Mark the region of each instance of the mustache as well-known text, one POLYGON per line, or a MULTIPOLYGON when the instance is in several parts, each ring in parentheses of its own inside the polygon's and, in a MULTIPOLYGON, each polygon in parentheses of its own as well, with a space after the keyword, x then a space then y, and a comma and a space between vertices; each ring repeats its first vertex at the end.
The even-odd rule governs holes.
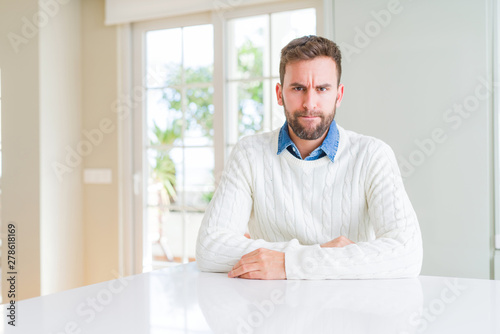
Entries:
POLYGON ((323 118, 324 116, 322 112, 318 111, 296 111, 294 116, 297 117, 319 117, 323 118))

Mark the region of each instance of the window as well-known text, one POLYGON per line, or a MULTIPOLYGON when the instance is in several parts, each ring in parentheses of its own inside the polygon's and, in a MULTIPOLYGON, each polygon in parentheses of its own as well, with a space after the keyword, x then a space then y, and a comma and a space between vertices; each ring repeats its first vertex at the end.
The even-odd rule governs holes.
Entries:
POLYGON ((210 199, 214 189, 213 178, 213 115, 214 109, 212 101, 213 89, 212 79, 213 67, 213 29, 211 24, 146 32, 147 71, 153 75, 148 76, 157 80, 147 80, 147 124, 148 138, 147 153, 149 170, 147 223, 152 250, 153 261, 186 262, 194 260, 193 240, 203 216, 203 210, 210 199))
POLYGON ((233 19, 228 21, 228 61, 226 82, 227 82, 228 109, 227 118, 227 144, 230 148, 243 136, 264 131, 269 131, 281 126, 284 122, 284 115, 275 98, 275 85, 279 80, 279 65, 281 48, 295 37, 316 33, 316 16, 315 9, 309 8, 233 19))
POLYGON ((134 84, 143 88, 145 98, 135 111, 133 120, 134 162, 134 176, 139 180, 134 199, 134 223, 142 226, 142 271, 194 260, 197 234, 205 209, 214 193, 217 176, 221 174, 227 153, 242 136, 273 129, 282 125, 284 121, 283 113, 275 101, 275 85, 279 80, 279 58, 281 48, 294 37, 317 33, 316 8, 296 2, 249 10, 240 9, 224 13, 211 13, 133 24, 134 84))

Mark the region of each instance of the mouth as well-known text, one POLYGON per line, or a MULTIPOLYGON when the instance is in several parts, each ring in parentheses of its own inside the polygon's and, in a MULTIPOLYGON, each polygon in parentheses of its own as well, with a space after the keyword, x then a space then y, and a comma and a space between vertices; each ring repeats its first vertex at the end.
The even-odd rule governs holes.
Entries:
POLYGON ((313 120, 321 118, 319 116, 309 115, 302 115, 304 116, 299 116, 299 118, 306 120, 313 120))
POLYGON ((299 113, 297 113, 297 117, 306 118, 318 118, 322 116, 322 113, 320 112, 316 112, 312 111, 309 112, 303 111, 299 113))

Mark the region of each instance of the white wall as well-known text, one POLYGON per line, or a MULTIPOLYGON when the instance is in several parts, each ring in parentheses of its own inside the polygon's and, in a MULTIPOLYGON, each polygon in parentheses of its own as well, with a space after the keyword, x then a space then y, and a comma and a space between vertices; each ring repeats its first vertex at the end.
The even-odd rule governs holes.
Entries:
MULTIPOLYGON (((40 239, 40 208, 39 141, 39 64, 38 37, 26 39, 26 43, 20 44, 17 53, 6 37, 11 33, 21 34, 22 24, 21 17, 30 17, 37 11, 38 5, 36 0, 27 0, 22 2, 14 1, 0 1, 0 61, 2 72, 2 202, 1 214, 3 241, 2 248, 2 269, 7 267, 7 251, 6 242, 7 222, 17 223, 17 234, 16 271, 19 272, 17 283, 17 298, 22 299, 40 295, 40 259, 39 255, 40 239)), ((3 300, 7 300, 7 285, 2 274, 2 290, 3 300)))
POLYGON ((87 131, 99 131, 102 136, 102 140, 94 140, 90 154, 84 158, 84 168, 105 168, 112 171, 112 184, 83 184, 83 215, 85 242, 85 284, 91 284, 116 278, 119 268, 118 182, 118 143, 117 139, 118 119, 115 107, 117 103, 118 92, 117 87, 118 80, 117 67, 117 27, 104 25, 104 0, 84 0, 82 4, 82 41, 83 99, 82 108, 83 114, 82 127, 87 131), (102 128, 103 120, 108 126, 102 128))
POLYGON ((433 0, 401 1, 378 0, 362 1, 335 0, 335 26, 336 42, 343 46, 343 79, 345 94, 337 119, 345 128, 384 139, 394 150, 405 178, 405 185, 419 218, 424 240, 424 255, 423 274, 483 278, 490 278, 492 247, 493 205, 492 201, 493 181, 491 96, 481 82, 490 82, 490 41, 488 0, 474 1, 433 0), (390 13, 389 8, 393 12, 379 24, 372 11, 390 13), (371 36, 363 40, 359 31, 369 28, 371 36), (462 116, 452 109, 464 104, 462 116), (427 144, 422 149, 417 142, 427 144))
MULTIPOLYGON (((16 269, 18 276, 15 299, 19 300, 81 286, 84 278, 83 254, 82 199, 81 166, 77 164, 70 173, 66 173, 59 179, 53 168, 55 162, 65 166, 66 146, 77 144, 81 135, 81 98, 80 1, 76 0, 66 3, 50 2, 51 6, 39 7, 37 1, 26 0, 21 2, 0 2, 0 31, 2 36, 11 36, 12 43, 6 38, 2 38, 0 43, 0 66, 2 74, 2 229, 5 235, 8 222, 14 221, 18 225, 17 238, 16 269)), ((7 268, 7 247, 4 239, 2 254, 2 269, 7 268)), ((8 285, 2 280, 3 301, 11 300, 7 296, 8 285)))
MULTIPOLYGON (((117 98, 117 60, 116 27, 104 27, 104 0, 64 0, 44 1, 24 0, 0 2, 0 35, 6 37, 15 32, 18 43, 13 47, 7 38, 0 38, 0 67, 2 71, 2 232, 4 239, 2 255, 7 252, 6 235, 7 222, 13 221, 18 224, 18 269, 17 300, 24 299, 115 278, 118 271, 118 186, 116 181, 117 171, 117 116, 112 107, 117 98), (112 169, 113 181, 111 185, 82 185, 82 171, 84 167, 112 169), (97 129, 103 138, 94 137, 91 145, 85 132, 94 134, 97 129), (104 119, 106 132, 102 133, 104 119)), ((7 300, 7 285, 1 280, 3 299, 7 300)), ((2 268, 6 268, 7 256, 2 256, 2 268)))
POLYGON ((82 185, 81 174, 83 162, 73 156, 68 164, 70 148, 76 151, 81 140, 82 116, 81 17, 81 6, 79 0, 73 0, 63 5, 52 2, 53 6, 44 10, 52 15, 49 22, 41 29, 39 38, 40 66, 40 152, 41 194, 40 198, 41 208, 41 251, 42 295, 77 287, 84 284, 82 205, 82 185))

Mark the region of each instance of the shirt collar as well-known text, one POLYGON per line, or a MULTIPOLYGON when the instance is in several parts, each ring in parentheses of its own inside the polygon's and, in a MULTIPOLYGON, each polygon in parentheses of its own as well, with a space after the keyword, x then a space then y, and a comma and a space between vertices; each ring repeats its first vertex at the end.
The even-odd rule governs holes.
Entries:
MULTIPOLYGON (((315 160, 327 155, 333 163, 335 156, 337 152, 339 141, 339 131, 335 120, 333 120, 328 131, 327 135, 320 146, 317 148, 307 157, 303 160, 315 160)), ((298 150, 298 149, 291 139, 289 134, 288 124, 286 120, 280 131, 278 141, 278 149, 277 154, 279 155, 284 149, 288 149, 296 158, 302 159, 298 150)))

